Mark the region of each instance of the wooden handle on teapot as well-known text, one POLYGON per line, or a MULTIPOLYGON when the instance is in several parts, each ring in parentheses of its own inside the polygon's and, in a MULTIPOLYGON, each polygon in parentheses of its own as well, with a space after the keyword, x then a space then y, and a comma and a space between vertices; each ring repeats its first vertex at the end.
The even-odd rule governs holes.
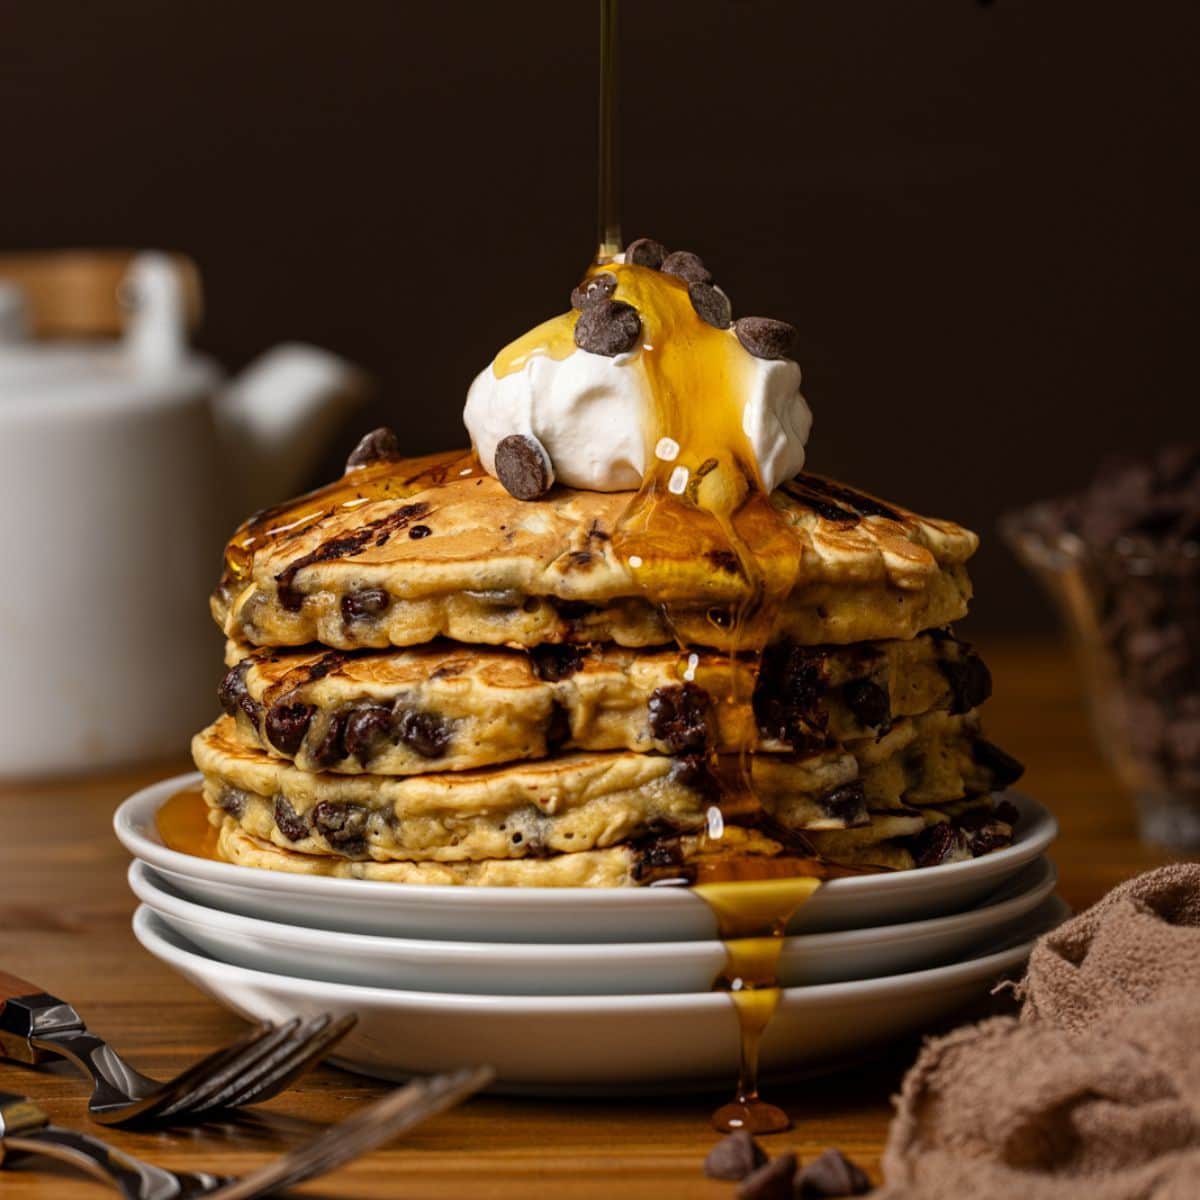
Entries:
MULTIPOLYGON (((129 250, 62 250, 0 254, 0 282, 14 282, 23 292, 32 333, 37 337, 96 337, 120 335, 126 320, 119 296, 119 286, 137 252, 129 250)), ((199 272, 194 262, 183 254, 170 255, 179 268, 184 282, 189 329, 198 325, 202 308, 202 291, 199 272)))

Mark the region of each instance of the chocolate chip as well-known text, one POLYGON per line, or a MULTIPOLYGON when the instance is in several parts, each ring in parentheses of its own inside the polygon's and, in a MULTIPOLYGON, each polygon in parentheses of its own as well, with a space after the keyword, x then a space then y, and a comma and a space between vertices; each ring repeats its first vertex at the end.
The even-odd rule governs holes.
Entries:
POLYGON ((721 571, 735 574, 739 572, 740 565, 735 553, 729 550, 719 549, 706 552, 706 558, 715 568, 721 571))
POLYGON ((676 251, 665 257, 660 269, 665 273, 676 275, 689 283, 711 283, 712 276, 698 255, 687 251, 676 251))
POLYGON ((346 472, 382 461, 393 461, 402 457, 399 441, 394 431, 386 427, 380 427, 365 435, 356 446, 347 459, 345 468, 346 472))
POLYGON ((704 1163, 704 1173, 711 1178, 730 1180, 741 1180, 768 1161, 767 1155, 749 1132, 743 1129, 730 1134, 717 1143, 708 1154, 704 1163))
POLYGON ((265 722, 266 736, 271 745, 281 753, 293 757, 298 751, 308 730, 315 711, 314 706, 297 702, 289 704, 277 703, 268 710, 265 722))
POLYGON ((639 238, 629 244, 625 251, 625 263, 657 270, 661 268, 667 255, 666 248, 658 241, 648 238, 639 238))
POLYGON ((810 751, 822 748, 827 741, 828 711, 824 701, 827 688, 827 651, 783 643, 769 649, 764 656, 753 699, 753 705, 760 731, 764 736, 789 744, 798 751, 810 751))
POLYGON ((860 679, 847 682, 842 689, 843 699, 861 725, 867 728, 879 730, 889 727, 891 718, 891 707, 889 692, 871 679, 860 679))
POLYGON ((391 734, 394 717, 390 708, 375 704, 360 705, 350 713, 347 719, 343 741, 348 756, 355 758, 364 767, 374 753, 377 746, 391 734))
POLYGON ((1009 801, 1003 800, 995 805, 994 814, 996 819, 1011 826, 1015 827, 1020 818, 1019 810, 1009 801))
POLYGON ((761 1166, 742 1180, 736 1191, 737 1200, 793 1200, 793 1184, 797 1168, 797 1159, 794 1152, 787 1151, 761 1166))
POLYGON ((589 305, 581 314, 575 326, 574 339, 577 346, 585 351, 609 357, 613 357, 633 350, 637 344, 641 333, 641 320, 635 308, 622 301, 603 299, 589 305))
POLYGON ((610 298, 615 291, 617 284, 616 277, 609 273, 603 272, 589 277, 580 283, 571 293, 571 307, 582 311, 591 304, 610 298))
POLYGON ((306 821, 296 811, 290 802, 282 795, 276 795, 274 802, 274 821, 276 826, 287 839, 293 842, 302 840, 308 836, 309 830, 306 821))
POLYGON ((992 786, 997 789, 1003 789, 1018 781, 1024 774, 1025 769, 1022 763, 992 743, 981 738, 976 740, 972 748, 973 760, 992 774, 992 786))
POLYGON ((601 610, 598 606, 585 601, 557 600, 553 601, 556 610, 563 619, 573 623, 579 621, 601 610))
POLYGON ((367 808, 356 804, 330 801, 322 801, 314 807, 312 815, 313 825, 332 847, 343 854, 352 857, 362 855, 366 848, 366 833, 369 815, 367 808))
POLYGON ((830 817, 844 822, 847 828, 866 822, 867 814, 864 786, 861 781, 854 781, 834 788, 818 797, 817 802, 820 808, 830 817))
POLYGON ((498 479, 510 494, 519 500, 530 501, 538 499, 548 492, 554 481, 554 474, 549 456, 542 444, 532 435, 512 434, 502 439, 495 449, 494 464, 498 479))
POLYGON ((655 740, 663 743, 671 754, 700 753, 707 748, 709 734, 707 721, 710 702, 708 693, 693 682, 656 688, 649 698, 649 729, 655 740))
POLYGON ((632 879, 638 883, 649 881, 652 875, 660 877, 666 874, 686 874, 687 870, 682 863, 682 850, 677 838, 659 838, 636 846, 636 855, 631 872, 632 879))
POLYGON ((223 710, 230 716, 236 716, 239 709, 253 725, 257 728, 261 712, 261 706, 249 693, 245 678, 253 662, 247 657, 226 673, 218 689, 218 700, 223 710))
POLYGON ((964 830, 968 848, 973 857, 980 857, 997 849, 1010 845, 1012 840, 1010 831, 993 819, 988 813, 977 827, 964 830))
POLYGON ((323 737, 316 747, 310 750, 310 756, 318 769, 324 769, 342 761, 347 757, 344 738, 348 714, 339 712, 332 718, 323 737))
POLYGON ((980 657, 968 650, 957 660, 946 659, 939 662, 939 667, 951 689, 952 697, 951 714, 962 714, 980 706, 988 699, 992 691, 992 680, 990 672, 980 657))
POLYGON ((734 330, 742 346, 753 356, 764 359, 782 359, 788 357, 796 338, 796 328, 787 322, 761 317, 743 317, 734 322, 734 330))
POLYGON ((356 556, 372 545, 377 546, 385 545, 392 535, 405 529, 416 520, 429 512, 429 502, 417 502, 404 505, 356 528, 352 531, 326 540, 314 550, 294 560, 275 576, 279 601, 286 611, 295 612, 301 609, 305 595, 294 586, 297 573, 309 566, 356 556))
POLYGON ((720 793, 720 786, 707 761, 703 755, 696 754, 676 759, 669 772, 669 779, 707 799, 716 798, 720 793))
POLYGON ((221 809, 235 818, 241 818, 245 811, 248 799, 245 793, 237 789, 224 787, 219 794, 218 802, 221 809))
POLYGON ((905 840, 916 865, 922 868, 935 866, 944 862, 958 848, 958 839, 955 831, 948 822, 940 822, 905 840))
POLYGON ((833 1200, 831 1198, 863 1195, 870 1191, 871 1185, 869 1178, 863 1170, 836 1149, 828 1149, 800 1171, 795 1180, 795 1200, 833 1200))
POLYGON ((443 719, 433 713, 407 710, 400 715, 397 731, 399 738, 421 756, 429 759, 438 758, 444 754, 451 739, 451 728, 443 719))
POLYGON ((415 540, 419 540, 429 536, 433 532, 429 526, 421 524, 416 524, 409 531, 409 538, 415 540))
POLYGON ((572 734, 569 711, 557 698, 552 702, 550 715, 546 725, 545 742, 548 750, 553 751, 559 749, 569 741, 572 734))
POLYGON ((720 289, 709 283, 701 282, 691 282, 688 288, 689 297, 696 312, 707 324, 719 329, 728 329, 732 322, 732 312, 729 298, 720 289))
POLYGON ((539 678, 548 682, 558 682, 577 672, 583 663, 583 654, 576 646, 547 644, 536 647, 529 652, 535 671, 539 678))
POLYGON ((341 610, 344 622, 348 624, 363 620, 367 620, 382 614, 390 605, 390 595, 382 589, 370 588, 348 593, 341 600, 341 610))
POLYGON ((727 607, 713 606, 708 609, 705 615, 709 623, 718 629, 726 630, 732 627, 734 619, 733 612, 727 607))

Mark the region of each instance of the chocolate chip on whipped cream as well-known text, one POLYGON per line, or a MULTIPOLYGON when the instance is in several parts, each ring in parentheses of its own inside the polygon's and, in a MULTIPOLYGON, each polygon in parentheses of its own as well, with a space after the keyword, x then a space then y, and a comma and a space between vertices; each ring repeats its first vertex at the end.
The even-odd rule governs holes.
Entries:
POLYGON ((633 350, 636 346, 641 333, 641 321, 636 310, 626 302, 607 299, 600 299, 588 305, 583 311, 575 327, 574 340, 579 348, 591 353, 608 357, 615 357, 633 350))
POLYGON ((764 317, 743 317, 734 322, 734 330, 742 346, 755 357, 769 360, 787 358, 794 344, 797 332, 795 327, 786 322, 764 317))
POLYGON ((573 309, 582 310, 599 301, 610 298, 616 290, 617 280, 611 273, 602 272, 584 279, 571 293, 571 305, 573 309))
POLYGON ((629 244, 625 251, 625 263, 633 265, 641 266, 656 270, 661 269, 667 256, 667 251, 663 244, 653 239, 643 237, 637 239, 629 244))
POLYGON ((688 286, 689 297, 696 312, 706 323, 718 329, 728 329, 732 322, 732 312, 730 298, 720 289, 710 283, 694 282, 688 286))
POLYGON ((554 481, 554 470, 549 456, 539 439, 527 434, 512 434, 501 440, 495 449, 495 467, 497 478, 514 498, 527 501, 537 500, 549 491, 554 481))
POLYGON ((665 273, 675 275, 690 283, 711 283, 712 275, 698 255, 688 251, 674 251, 664 259, 661 269, 665 273))

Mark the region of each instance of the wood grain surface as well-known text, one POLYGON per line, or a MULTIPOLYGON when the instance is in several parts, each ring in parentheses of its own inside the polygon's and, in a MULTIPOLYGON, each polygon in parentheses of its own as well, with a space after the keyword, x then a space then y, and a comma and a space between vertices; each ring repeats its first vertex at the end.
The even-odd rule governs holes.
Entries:
MULTIPOLYGON (((127 856, 110 832, 111 811, 131 790, 188 765, 181 761, 99 778, 5 786, 0 792, 0 966, 76 1004, 92 1026, 147 1072, 167 1076, 239 1032, 242 1024, 139 949, 128 928, 135 903, 125 884, 127 856)), ((716 1137, 707 1126, 712 1095, 600 1102, 483 1097, 428 1124, 386 1150, 300 1190, 302 1195, 373 1198, 552 1197, 731 1197, 733 1187, 702 1178, 700 1163, 716 1137)), ((986 711, 990 736, 1029 764, 1023 786, 1055 809, 1063 829, 1052 855, 1060 868, 1061 894, 1076 908, 1092 903, 1115 883, 1165 860, 1165 854, 1138 844, 1129 803, 1094 752, 1069 657, 1055 642, 1012 641, 982 646, 995 675, 997 693, 986 711)), ((96 1132, 135 1154, 167 1167, 242 1173, 380 1093, 382 1086, 324 1067, 294 1090, 230 1125, 176 1133, 96 1132)), ((871 1066, 769 1094, 795 1117, 795 1130, 765 1140, 773 1152, 794 1146, 804 1161, 833 1144, 861 1162, 877 1180, 891 1099, 917 1045, 906 1041, 871 1066)), ((60 1124, 86 1129, 86 1087, 64 1067, 32 1069, 0 1062, 0 1089, 31 1094, 60 1124)), ((94 1183, 23 1166, 0 1174, 3 1200, 70 1200, 104 1193, 94 1183)))

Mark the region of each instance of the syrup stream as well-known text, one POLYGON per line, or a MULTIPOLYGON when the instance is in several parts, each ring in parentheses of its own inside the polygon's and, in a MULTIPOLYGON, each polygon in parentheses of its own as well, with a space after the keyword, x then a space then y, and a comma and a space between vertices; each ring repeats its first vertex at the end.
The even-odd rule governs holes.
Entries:
POLYGON ((618 81, 619 77, 618 0, 600 0, 600 55, 598 197, 598 240, 596 263, 606 263, 622 251, 623 245, 620 226, 618 81))

